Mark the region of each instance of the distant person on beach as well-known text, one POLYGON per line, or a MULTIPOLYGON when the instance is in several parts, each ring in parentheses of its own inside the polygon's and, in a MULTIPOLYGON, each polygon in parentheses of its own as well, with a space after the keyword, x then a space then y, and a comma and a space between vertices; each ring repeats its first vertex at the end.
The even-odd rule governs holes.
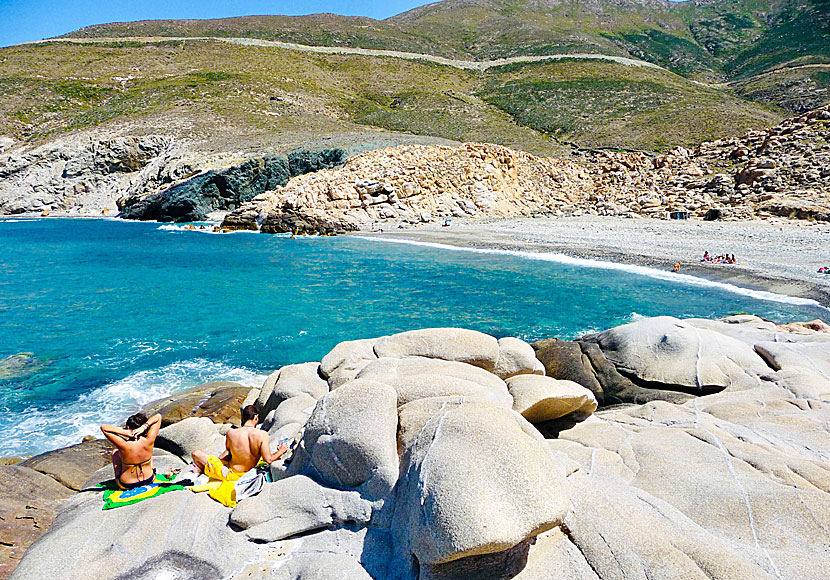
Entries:
MULTIPOLYGON (((192 452, 192 458, 197 469, 214 480, 220 480, 224 482, 235 482, 244 474, 255 467, 261 459, 268 463, 274 462, 288 451, 288 444, 282 444, 273 455, 270 450, 270 440, 267 432, 256 427, 259 421, 259 411, 255 405, 248 405, 241 410, 242 427, 228 430, 226 437, 226 450, 217 457, 199 449, 192 452)), ((216 493, 211 493, 211 497, 227 505, 236 500, 232 498, 233 484, 224 489, 220 488, 216 493)))
POLYGON ((702 261, 707 262, 711 260, 711 258, 708 251, 705 251, 702 261))
POLYGON ((680 268, 680 262, 676 262, 673 268, 673 272, 678 272, 680 268))
POLYGON ((160 414, 156 414, 148 419, 144 413, 137 413, 127 419, 125 429, 112 425, 101 425, 100 428, 104 435, 116 448, 112 455, 112 462, 115 474, 115 481, 121 489, 128 490, 152 483, 155 477, 155 470, 153 462, 153 453, 154 443, 159 432, 162 418, 160 414))

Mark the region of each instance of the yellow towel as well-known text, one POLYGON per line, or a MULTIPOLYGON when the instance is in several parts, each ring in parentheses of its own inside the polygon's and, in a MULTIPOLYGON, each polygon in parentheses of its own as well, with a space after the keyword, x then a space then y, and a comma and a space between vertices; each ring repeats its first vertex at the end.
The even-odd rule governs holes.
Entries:
POLYGON ((244 474, 235 472, 224 465, 218 457, 210 455, 207 460, 205 467, 204 472, 210 479, 207 483, 200 485, 189 487, 192 492, 201 492, 208 491, 210 497, 228 507, 236 507, 235 482, 241 478, 244 474))

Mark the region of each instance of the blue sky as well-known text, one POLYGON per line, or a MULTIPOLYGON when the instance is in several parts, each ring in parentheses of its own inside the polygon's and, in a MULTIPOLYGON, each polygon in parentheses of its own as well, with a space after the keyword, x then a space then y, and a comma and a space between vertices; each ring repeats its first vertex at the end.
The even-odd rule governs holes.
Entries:
POLYGON ((131 21, 149 19, 177 19, 188 18, 201 19, 248 15, 273 14, 300 15, 325 12, 347 15, 359 15, 382 19, 430 2, 414 0, 373 1, 369 0, 307 0, 303 2, 292 2, 281 0, 126 0, 0 0, 0 47, 60 35, 88 25, 120 21, 131 21))

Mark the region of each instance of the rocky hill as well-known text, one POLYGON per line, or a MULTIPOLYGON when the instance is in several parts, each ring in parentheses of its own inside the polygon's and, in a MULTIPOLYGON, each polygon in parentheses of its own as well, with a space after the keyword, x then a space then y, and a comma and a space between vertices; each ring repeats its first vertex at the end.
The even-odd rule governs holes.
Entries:
POLYGON ((261 194, 226 217, 223 227, 278 232, 327 233, 404 226, 456 217, 508 217, 520 215, 609 215, 667 217, 670 212, 685 212, 704 219, 742 219, 775 216, 830 222, 830 107, 796 117, 766 131, 752 131, 741 137, 703 143, 693 150, 681 148, 652 158, 639 153, 588 152, 583 164, 557 159, 545 159, 493 145, 468 144, 458 147, 403 146, 366 153, 349 159, 342 168, 325 170, 295 179, 271 192, 261 194))
MULTIPOLYGON (((87 27, 69 35, 82 38, 146 36, 241 36, 320 45, 391 49, 479 60, 516 56, 563 53, 598 53, 646 59, 687 77, 713 82, 738 81, 772 70, 814 63, 830 65, 830 7, 825 0, 710 0, 678 3, 661 0, 638 0, 577 2, 573 0, 446 0, 415 9, 383 21, 325 14, 302 17, 261 16, 205 21, 148 21, 87 27)), ((767 91, 746 90, 739 81, 736 88, 753 98, 785 105, 797 113, 827 103, 828 66, 816 69, 798 69, 788 74, 797 76, 803 98, 810 99, 812 105, 806 107, 785 96, 793 78, 767 79, 767 91)))
MULTIPOLYGON (((283 438, 293 442, 291 455, 270 465, 273 481, 231 509, 186 488, 104 512, 100 483, 114 477, 100 445, 86 443, 0 468, 0 513, 14 522, 7 570, 17 564, 18 550, 39 533, 34 518, 45 527, 60 502, 66 499, 50 529, 28 549, 11 575, 12 580, 153 578, 234 579, 476 580, 569 578, 581 580, 710 578, 720 580, 824 580, 830 561, 830 495, 827 422, 830 391, 830 327, 820 321, 778 325, 747 314, 721 320, 649 318, 570 341, 552 338, 532 343, 453 328, 424 329, 339 343, 320 361, 282 367, 244 399, 261 406, 274 449, 283 438), (57 483, 81 480, 78 494, 57 483)), ((157 470, 184 469, 193 449, 221 452, 230 425, 219 401, 214 421, 200 412, 161 429, 154 458, 157 470)), ((192 409, 194 393, 188 392, 181 404, 192 409)))

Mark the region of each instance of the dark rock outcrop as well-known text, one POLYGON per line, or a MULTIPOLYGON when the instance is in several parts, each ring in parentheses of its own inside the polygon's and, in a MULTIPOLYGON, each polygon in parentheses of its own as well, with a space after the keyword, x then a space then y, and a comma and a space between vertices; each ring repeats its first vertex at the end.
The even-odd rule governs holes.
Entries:
POLYGON ((216 423, 228 423, 240 426, 240 406, 251 389, 237 383, 226 381, 215 381, 176 393, 168 397, 149 403, 142 408, 142 412, 149 416, 159 412, 162 416, 162 428, 190 417, 206 417, 211 419, 216 423))
POLYGON ((259 194, 285 184, 294 176, 339 165, 345 161, 346 153, 340 149, 316 151, 301 151, 288 154, 251 159, 241 164, 222 171, 208 171, 159 192, 148 195, 138 194, 118 200, 120 218, 169 222, 185 222, 205 220, 210 212, 234 210, 243 203, 249 201, 259 194))

